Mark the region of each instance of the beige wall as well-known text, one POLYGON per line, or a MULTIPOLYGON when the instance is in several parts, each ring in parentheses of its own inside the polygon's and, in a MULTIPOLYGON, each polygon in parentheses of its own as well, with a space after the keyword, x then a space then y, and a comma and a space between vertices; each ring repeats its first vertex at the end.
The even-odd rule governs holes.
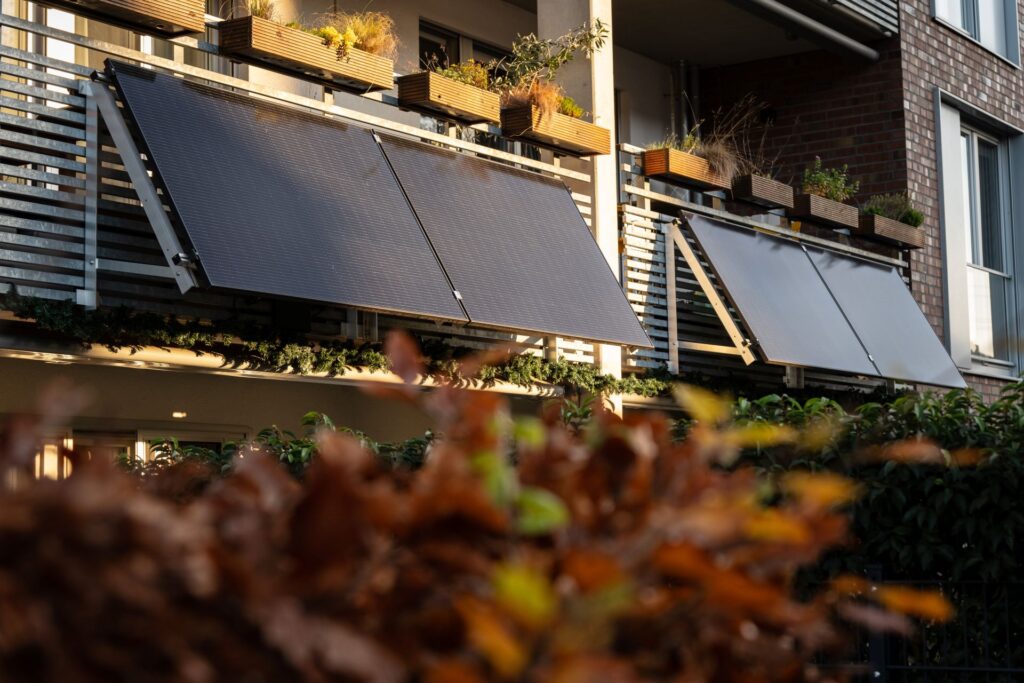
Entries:
MULTIPOLYGON (((273 425, 302 434, 301 416, 313 410, 330 416, 336 424, 359 430, 378 440, 395 441, 422 435, 431 425, 430 419, 415 407, 399 402, 375 398, 355 387, 344 385, 337 380, 273 379, 89 365, 59 365, 33 360, 0 359, 0 416, 31 411, 36 404, 39 391, 59 380, 69 380, 92 397, 72 426, 82 429, 109 431, 147 430, 165 436, 181 432, 219 433, 230 439, 249 438, 262 428, 273 425), (171 412, 186 411, 186 419, 172 419, 171 412)), ((520 414, 537 414, 542 402, 536 398, 510 397, 513 412, 520 414)))
POLYGON ((614 52, 614 66, 616 87, 619 93, 620 125, 618 129, 619 141, 639 146, 662 139, 670 132, 670 70, 668 65, 643 56, 616 45, 614 52))

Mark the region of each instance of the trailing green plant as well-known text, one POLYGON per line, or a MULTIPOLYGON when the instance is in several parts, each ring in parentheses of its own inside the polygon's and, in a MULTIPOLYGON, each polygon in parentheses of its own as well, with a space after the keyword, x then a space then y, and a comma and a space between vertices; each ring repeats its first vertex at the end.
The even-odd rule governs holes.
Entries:
MULTIPOLYGON (((53 301, 9 292, 0 298, 0 308, 11 311, 18 318, 34 321, 38 329, 66 337, 84 345, 100 345, 112 351, 123 349, 135 351, 147 346, 181 349, 221 357, 226 366, 273 372, 338 376, 355 369, 382 372, 391 369, 381 344, 346 340, 312 342, 283 335, 279 332, 233 319, 211 323, 137 311, 123 307, 88 310, 69 301, 53 301)), ((428 355, 430 376, 457 380, 477 379, 486 383, 505 382, 520 386, 548 383, 564 387, 569 391, 628 393, 650 397, 666 394, 674 377, 664 372, 653 372, 645 376, 629 376, 619 379, 603 374, 595 365, 564 360, 550 361, 530 353, 515 354, 501 362, 482 367, 472 379, 460 376, 459 360, 469 352, 446 343, 426 339, 420 340, 428 355)))
POLYGON ((916 208, 906 193, 885 194, 873 195, 861 208, 866 213, 884 217, 919 228, 924 222, 925 218, 923 212, 916 208))
POLYGON ((848 165, 836 168, 829 168, 823 167, 820 157, 816 157, 814 163, 811 167, 804 170, 802 185, 804 192, 819 196, 839 202, 843 202, 853 197, 858 191, 860 186, 859 181, 853 181, 848 178, 848 165))

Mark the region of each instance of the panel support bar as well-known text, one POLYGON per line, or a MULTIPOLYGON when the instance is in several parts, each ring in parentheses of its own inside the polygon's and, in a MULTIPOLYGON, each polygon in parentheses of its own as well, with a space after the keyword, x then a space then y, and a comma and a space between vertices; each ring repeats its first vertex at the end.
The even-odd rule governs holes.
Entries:
POLYGON ((179 289, 183 294, 197 285, 194 274, 186 264, 189 260, 164 209, 162 201, 142 160, 140 152, 129 132, 128 127, 109 88, 103 83, 91 81, 80 81, 80 93, 88 99, 94 101, 121 156, 122 162, 136 192, 179 289))
POLYGON ((739 328, 729 312, 727 306, 704 269, 693 249, 684 236, 678 222, 674 222, 670 227, 672 240, 680 251, 719 319, 733 343, 739 355, 748 366, 757 359, 750 347, 750 342, 739 328))

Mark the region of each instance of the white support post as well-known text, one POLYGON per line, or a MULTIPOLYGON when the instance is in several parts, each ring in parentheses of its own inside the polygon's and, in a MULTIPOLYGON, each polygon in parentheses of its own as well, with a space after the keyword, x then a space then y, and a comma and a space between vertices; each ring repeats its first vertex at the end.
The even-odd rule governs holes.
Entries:
POLYGON ((674 225, 668 224, 663 227, 666 291, 666 302, 668 333, 668 370, 672 373, 679 373, 678 318, 675 264, 675 247, 672 232, 674 225))
MULTIPOLYGON (((558 79, 568 93, 585 109, 591 112, 594 123, 609 129, 611 133, 612 149, 616 149, 615 108, 612 14, 612 0, 537 0, 538 35, 543 38, 554 38, 585 23, 593 24, 597 18, 610 28, 604 47, 589 60, 580 58, 564 67, 558 79)), ((592 202, 592 229, 596 240, 609 265, 621 280, 619 248, 617 204, 619 189, 617 155, 613 154, 591 157, 590 167, 592 202)), ((621 378, 623 348, 617 345, 601 344, 595 347, 597 365, 603 373, 621 378)), ((609 396, 610 408, 617 413, 622 414, 622 396, 609 396)))
POLYGON ((83 255, 83 288, 76 291, 76 303, 92 310, 98 306, 97 278, 98 260, 97 245, 100 156, 99 116, 96 103, 93 98, 86 98, 85 143, 86 175, 84 206, 83 255))

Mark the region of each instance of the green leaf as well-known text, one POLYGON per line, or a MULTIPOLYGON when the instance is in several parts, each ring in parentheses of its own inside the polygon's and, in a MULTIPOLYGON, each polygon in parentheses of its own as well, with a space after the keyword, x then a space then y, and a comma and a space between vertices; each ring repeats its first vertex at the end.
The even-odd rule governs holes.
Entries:
POLYGON ((565 527, 569 520, 568 510, 563 502, 559 497, 547 490, 534 487, 524 487, 519 496, 518 501, 517 531, 526 535, 544 535, 565 527))

